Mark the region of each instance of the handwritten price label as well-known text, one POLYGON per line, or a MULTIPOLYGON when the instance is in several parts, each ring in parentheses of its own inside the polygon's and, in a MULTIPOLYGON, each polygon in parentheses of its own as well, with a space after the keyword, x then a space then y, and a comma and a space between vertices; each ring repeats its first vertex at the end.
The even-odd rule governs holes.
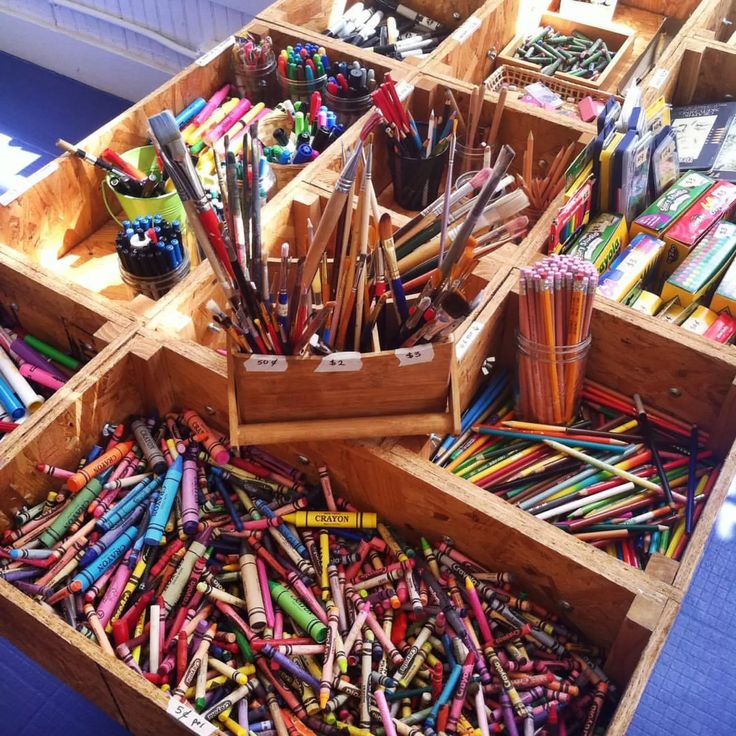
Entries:
POLYGON ((247 372, 283 372, 287 370, 288 366, 287 360, 285 356, 278 356, 258 355, 254 354, 244 361, 244 366, 247 372))
POLYGON ((230 36, 195 60, 195 64, 202 67, 209 65, 211 61, 221 54, 224 51, 234 44, 234 36, 230 36))
POLYGON ((175 698, 171 698, 168 703, 167 708, 167 713, 174 719, 191 731, 199 736, 209 736, 217 732, 217 728, 191 708, 175 698))
POLYGON ((472 323, 457 343, 455 349, 456 357, 459 361, 465 355, 475 340, 484 328, 484 323, 476 321, 472 323))
POLYGON ((432 344, 427 344, 409 348, 398 348, 394 352, 399 361, 399 367, 403 367, 423 363, 431 362, 434 358, 434 352, 432 344))
POLYGON ((469 18, 453 33, 452 38, 459 43, 463 43, 480 27, 481 23, 479 18, 473 16, 469 18))
POLYGON ((657 90, 661 88, 668 78, 669 74, 668 70, 662 67, 655 69, 651 76, 650 81, 650 86, 657 90))
POLYGON ((353 372, 362 370, 362 361, 360 352, 340 352, 329 355, 323 357, 315 372, 353 372))
POLYGON ((396 91, 398 96, 401 101, 405 101, 413 90, 415 86, 401 79, 396 85, 396 91))

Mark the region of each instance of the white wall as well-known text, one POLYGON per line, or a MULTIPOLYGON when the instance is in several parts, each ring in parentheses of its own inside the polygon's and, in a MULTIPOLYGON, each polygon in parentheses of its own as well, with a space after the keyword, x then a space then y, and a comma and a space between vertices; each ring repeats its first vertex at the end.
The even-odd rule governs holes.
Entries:
POLYGON ((238 30, 269 4, 267 0, 102 0, 0 0, 0 50, 4 51, 101 89, 131 100, 137 100, 229 35, 238 30))

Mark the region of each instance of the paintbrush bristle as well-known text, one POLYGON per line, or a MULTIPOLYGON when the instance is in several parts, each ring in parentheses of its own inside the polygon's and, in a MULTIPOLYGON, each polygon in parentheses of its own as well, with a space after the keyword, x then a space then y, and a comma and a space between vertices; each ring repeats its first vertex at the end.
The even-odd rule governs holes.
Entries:
POLYGON ((391 239, 393 235, 393 227, 390 214, 386 212, 381 217, 379 223, 379 236, 382 241, 387 241, 391 239))
POLYGON ((181 135, 173 113, 169 109, 152 116, 148 120, 152 133, 158 142, 160 146, 167 146, 177 140, 181 135))

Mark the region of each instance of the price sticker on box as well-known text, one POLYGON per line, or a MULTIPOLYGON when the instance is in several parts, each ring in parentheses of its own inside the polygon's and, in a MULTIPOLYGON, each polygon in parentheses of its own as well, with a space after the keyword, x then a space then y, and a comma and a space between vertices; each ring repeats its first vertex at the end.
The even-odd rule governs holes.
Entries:
POLYGON ((337 352, 323 357, 315 372, 355 372, 362 370, 362 361, 360 352, 337 352))
POLYGON ((190 707, 175 698, 171 698, 168 703, 167 708, 167 713, 175 720, 192 732, 198 736, 209 736, 217 732, 217 727, 208 721, 190 707))
POLYGON ((230 36, 205 53, 194 61, 195 64, 202 67, 207 66, 219 55, 234 44, 235 40, 234 36, 230 36))
POLYGON ((399 98, 402 102, 406 100, 414 88, 414 85, 404 80, 401 80, 396 83, 396 92, 399 98))
POLYGON ((456 358, 459 360, 463 358, 475 340, 483 330, 485 324, 481 322, 475 321, 469 327, 457 343, 455 349, 456 358))
POLYGON ((474 34, 481 24, 481 20, 475 16, 471 16, 452 34, 452 38, 459 43, 465 42, 468 38, 474 34))
POLYGON ((434 352, 432 344, 427 344, 409 348, 398 348, 394 352, 399 361, 399 367, 403 367, 430 362, 434 359, 434 352))
POLYGON ((254 354, 244 361, 244 367, 247 372, 285 372, 288 368, 288 364, 286 356, 278 356, 260 355, 254 354))

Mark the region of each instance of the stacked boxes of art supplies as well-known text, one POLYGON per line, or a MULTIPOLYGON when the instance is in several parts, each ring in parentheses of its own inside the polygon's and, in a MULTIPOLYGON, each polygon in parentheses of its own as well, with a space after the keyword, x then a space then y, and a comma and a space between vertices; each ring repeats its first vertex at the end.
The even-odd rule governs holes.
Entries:
MULTIPOLYGON (((0 632, 80 689, 134 733, 347 734, 624 733, 735 473, 733 404, 736 357, 719 343, 731 339, 736 292, 734 186, 729 180, 730 107, 672 110, 669 81, 658 94, 626 81, 651 76, 639 62, 656 57, 662 13, 620 2, 613 17, 630 27, 621 40, 568 19, 527 17, 516 0, 350 3, 280 0, 232 39, 60 159, 57 167, 0 215, 1 237, 47 270, 27 271, 40 282, 73 272, 80 293, 127 315, 122 333, 57 301, 30 316, 17 290, 1 296, 8 390, 27 418, 0 445, 0 632), (566 69, 591 94, 571 118, 537 85, 535 101, 519 99, 511 86, 483 87, 508 43, 527 40, 522 54, 552 91, 566 69), (15 373, 57 383, 30 387, 45 401, 39 411, 15 373), (114 343, 72 376, 64 361, 114 343), (147 279, 177 274, 189 270, 155 295, 147 279), (104 174, 108 205, 120 222, 112 221, 98 192, 104 174), (543 241, 555 252, 539 260, 543 241)), ((715 62, 698 66, 696 89, 724 97, 728 78, 710 79, 715 62)), ((674 8, 687 35, 703 14, 688 0, 674 8)), ((692 50, 683 36, 660 62, 679 68, 692 50)), ((30 267, 11 256, 9 274, 30 267)))

